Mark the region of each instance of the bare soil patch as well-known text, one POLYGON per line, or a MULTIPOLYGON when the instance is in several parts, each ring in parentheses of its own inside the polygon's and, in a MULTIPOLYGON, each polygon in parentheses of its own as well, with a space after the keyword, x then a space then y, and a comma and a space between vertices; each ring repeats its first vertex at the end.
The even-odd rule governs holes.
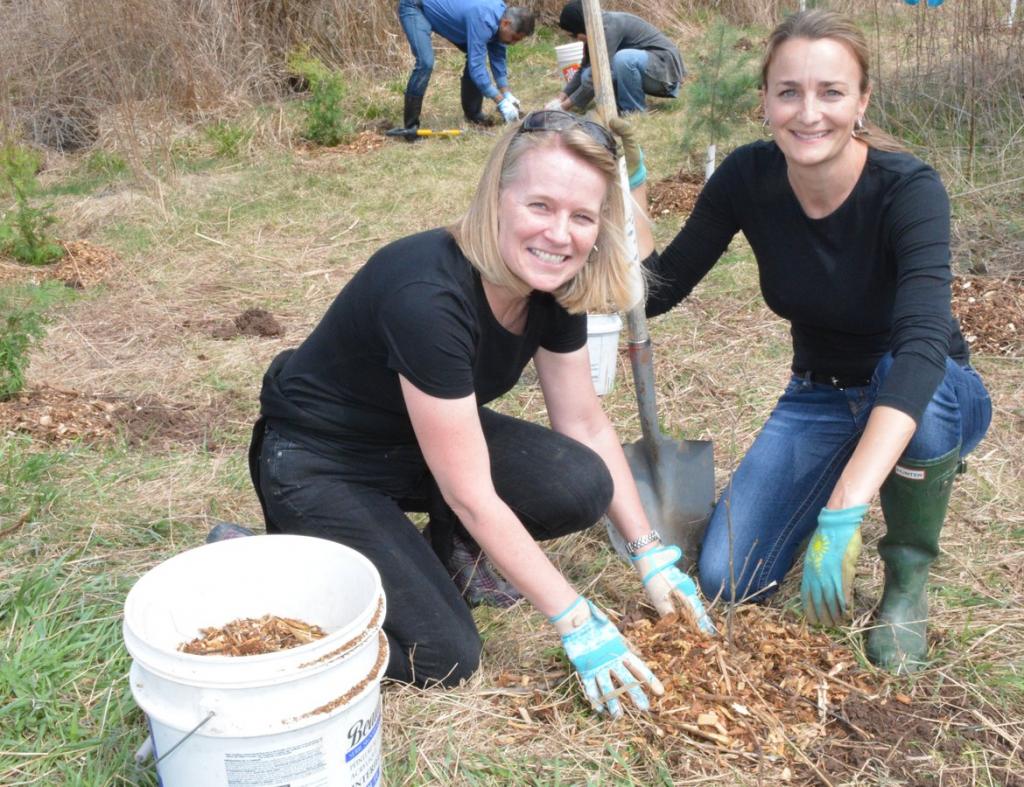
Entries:
POLYGON ((996 278, 980 276, 962 276, 955 279, 952 286, 952 306, 954 314, 958 317, 965 339, 974 352, 1006 356, 1020 355, 1024 348, 1024 278, 996 278))
POLYGON ((648 195, 649 207, 652 216, 657 216, 671 214, 689 215, 704 184, 703 174, 681 171, 676 174, 648 186, 648 195))
POLYGON ((150 395, 133 398, 102 394, 94 395, 46 386, 39 386, 22 392, 0 403, 0 435, 26 434, 44 443, 65 445, 78 441, 93 443, 110 443, 122 437, 132 446, 166 447, 175 444, 204 444, 211 447, 211 435, 223 421, 224 403, 205 406, 174 404, 150 395))

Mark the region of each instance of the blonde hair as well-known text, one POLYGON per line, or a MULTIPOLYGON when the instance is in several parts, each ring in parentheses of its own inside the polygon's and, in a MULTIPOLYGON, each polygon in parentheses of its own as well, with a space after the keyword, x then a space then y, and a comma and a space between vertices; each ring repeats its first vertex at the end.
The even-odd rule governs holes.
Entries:
POLYGON ((510 271, 500 252, 498 241, 500 218, 499 202, 502 191, 519 176, 524 155, 530 150, 561 146, 583 162, 594 167, 604 175, 607 189, 600 216, 597 240, 588 261, 576 275, 553 293, 557 302, 569 312, 575 314, 590 311, 625 310, 633 305, 631 262, 625 241, 623 195, 618 185, 618 163, 609 151, 579 126, 560 131, 533 131, 521 134, 517 127, 501 138, 491 153, 470 206, 464 215, 448 228, 465 256, 487 281, 526 297, 532 288, 510 271))
MULTIPOLYGON (((762 89, 767 90, 768 71, 774 56, 780 46, 792 39, 805 39, 811 41, 830 39, 846 46, 857 62, 861 71, 860 90, 863 95, 871 89, 869 66, 870 55, 867 40, 858 26, 847 16, 825 9, 814 9, 793 14, 782 21, 771 33, 768 40, 761 70, 762 89)), ((906 147, 900 141, 865 119, 861 128, 855 129, 854 136, 873 148, 893 152, 906 152, 906 147)))

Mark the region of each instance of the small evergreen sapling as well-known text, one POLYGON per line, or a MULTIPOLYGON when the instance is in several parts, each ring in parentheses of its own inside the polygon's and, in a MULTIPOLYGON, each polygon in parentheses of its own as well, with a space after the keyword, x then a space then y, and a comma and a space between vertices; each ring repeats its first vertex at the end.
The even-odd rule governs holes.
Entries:
POLYGON ((727 136, 731 127, 748 116, 758 104, 758 78, 752 63, 754 56, 740 45, 740 36, 738 31, 719 21, 712 28, 707 38, 710 46, 700 59, 700 65, 696 75, 688 87, 687 121, 683 136, 685 145, 692 148, 699 136, 708 139, 705 166, 705 179, 709 178, 716 167, 717 143, 727 136))

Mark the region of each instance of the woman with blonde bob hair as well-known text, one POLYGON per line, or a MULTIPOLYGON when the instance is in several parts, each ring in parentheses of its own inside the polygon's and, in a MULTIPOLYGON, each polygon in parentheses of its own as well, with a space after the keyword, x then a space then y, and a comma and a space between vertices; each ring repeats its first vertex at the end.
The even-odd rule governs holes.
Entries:
POLYGON ((662 314, 684 298, 715 264, 738 231, 750 242, 767 306, 789 322, 793 350, 786 389, 719 500, 703 540, 698 570, 704 592, 731 600, 761 600, 775 591, 807 542, 801 591, 804 610, 810 621, 839 626, 852 613, 855 566, 861 547, 860 523, 877 495, 887 529, 877 548, 884 565, 885 585, 876 623, 868 632, 865 651, 874 664, 897 673, 917 671, 928 663, 926 583, 960 462, 983 438, 991 418, 991 403, 950 307, 950 205, 938 173, 866 120, 871 94, 867 41, 852 20, 831 11, 813 10, 787 17, 769 37, 762 73, 765 128, 770 138, 736 148, 707 182, 684 228, 660 255, 652 254, 646 263, 658 282, 646 304, 648 316, 662 314))
POLYGON ((623 196, 616 183, 616 140, 604 127, 558 110, 530 114, 493 150, 469 210, 458 223, 398 240, 377 252, 343 289, 310 336, 296 349, 276 357, 265 376, 249 462, 269 531, 324 537, 348 545, 368 557, 380 572, 388 604, 384 627, 390 647, 388 677, 421 685, 454 685, 477 670, 482 644, 468 606, 482 602, 507 606, 524 596, 553 623, 594 707, 618 716, 622 694, 643 710, 662 685, 604 614, 577 592, 548 559, 537 542, 583 530, 607 513, 635 554, 634 562, 650 601, 661 614, 677 612, 706 629, 712 628, 691 579, 677 569, 678 548, 657 545, 617 437, 594 392, 586 346, 586 309, 627 308, 637 295, 623 241, 623 196), (497 413, 484 405, 511 390, 532 359, 550 419, 551 429, 497 413), (430 514, 424 535, 406 516, 412 510, 430 514))

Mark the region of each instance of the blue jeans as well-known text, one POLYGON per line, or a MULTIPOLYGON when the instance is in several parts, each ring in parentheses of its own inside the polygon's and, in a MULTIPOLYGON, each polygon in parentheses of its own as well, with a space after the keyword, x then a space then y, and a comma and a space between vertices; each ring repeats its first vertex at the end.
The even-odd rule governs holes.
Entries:
MULTIPOLYGON (((645 50, 623 49, 614 54, 611 65, 617 108, 620 114, 646 111, 646 95, 661 97, 675 97, 679 90, 679 83, 666 83, 649 77, 645 72, 649 57, 645 50)), ((581 83, 592 90, 593 84, 591 69, 587 67, 581 73, 581 83)))
POLYGON ((409 43, 415 61, 413 70, 407 83, 406 94, 423 97, 426 92, 435 62, 431 38, 432 30, 422 10, 421 0, 399 0, 398 11, 400 23, 409 43))
MULTIPOLYGON (((387 677, 420 685, 454 685, 477 670, 482 644, 470 611, 444 566, 445 552, 450 553, 452 530, 464 531, 441 495, 416 444, 355 447, 328 457, 268 426, 264 432, 258 423, 250 453, 250 468, 265 515, 268 533, 288 533, 321 537, 347 545, 367 557, 379 571, 388 606, 383 628, 391 647, 387 677), (431 521, 429 543, 404 512, 428 512, 431 521)), ((480 419, 488 449, 495 490, 536 540, 547 540, 588 528, 605 513, 613 495, 612 479, 600 456, 582 444, 545 427, 479 408, 480 419)))
MULTIPOLYGON (((893 362, 890 354, 879 362, 869 386, 835 389, 794 375, 756 440, 742 460, 716 506, 704 538, 699 563, 700 584, 706 596, 734 600, 761 600, 774 592, 795 561, 801 546, 816 528, 819 511, 824 507, 862 434, 879 389, 893 362), (730 525, 733 557, 730 569, 730 525)), ((915 460, 936 459, 959 447, 961 457, 973 450, 986 433, 991 419, 991 402, 983 383, 973 368, 946 359, 946 373, 927 407, 903 456, 915 460)))

